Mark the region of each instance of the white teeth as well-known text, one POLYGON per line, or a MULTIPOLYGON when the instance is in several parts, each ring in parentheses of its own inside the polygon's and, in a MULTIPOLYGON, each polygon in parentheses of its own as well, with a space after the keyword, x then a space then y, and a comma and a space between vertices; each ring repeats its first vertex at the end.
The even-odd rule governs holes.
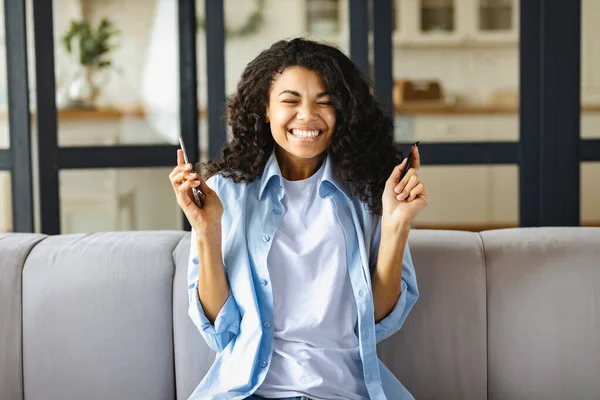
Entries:
POLYGON ((308 131, 297 129, 292 129, 292 134, 299 137, 306 138, 313 138, 319 135, 320 131, 318 130, 314 130, 308 131))

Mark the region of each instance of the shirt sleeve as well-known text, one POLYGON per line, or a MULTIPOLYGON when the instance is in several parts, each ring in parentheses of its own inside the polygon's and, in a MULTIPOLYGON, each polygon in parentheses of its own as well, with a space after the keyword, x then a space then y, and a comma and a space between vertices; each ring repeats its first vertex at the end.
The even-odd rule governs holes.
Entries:
MULTIPOLYGON (((395 333, 400 329, 417 300, 419 295, 415 271, 409 247, 407 242, 404 252, 402 264, 401 293, 398 300, 390 313, 383 319, 375 324, 376 342, 378 343, 389 337, 395 333)), ((379 248, 381 231, 379 222, 376 227, 373 234, 371 245, 370 270, 373 271, 376 266, 378 252, 379 248)))
MULTIPOLYGON (((217 352, 221 352, 232 340, 239 332, 241 317, 239 310, 231 289, 225 303, 219 312, 213 324, 208 319, 205 314, 198 295, 199 263, 197 246, 195 246, 195 232, 192 228, 191 237, 190 253, 188 261, 188 271, 187 275, 189 304, 188 313, 192 321, 210 348, 217 352)), ((216 185, 214 177, 208 180, 207 183, 211 189, 217 191, 215 187, 216 185)))

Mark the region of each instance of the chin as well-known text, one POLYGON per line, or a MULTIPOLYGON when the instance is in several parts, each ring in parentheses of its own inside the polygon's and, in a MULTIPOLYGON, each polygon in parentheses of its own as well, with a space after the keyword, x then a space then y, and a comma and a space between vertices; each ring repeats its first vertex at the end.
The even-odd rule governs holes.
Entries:
POLYGON ((282 146, 278 145, 287 155, 298 159, 302 159, 307 160, 312 159, 318 157, 324 153, 328 148, 309 149, 305 148, 300 148, 297 146, 287 144, 286 146, 282 146))

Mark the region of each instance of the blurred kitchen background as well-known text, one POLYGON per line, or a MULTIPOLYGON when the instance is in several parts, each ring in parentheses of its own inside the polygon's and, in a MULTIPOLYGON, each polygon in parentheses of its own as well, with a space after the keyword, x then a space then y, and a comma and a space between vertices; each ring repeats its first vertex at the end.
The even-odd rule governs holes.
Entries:
MULTIPOLYGON (((519 0, 393 0, 393 96, 396 113, 396 140, 403 142, 519 142, 519 0)), ((127 144, 175 144, 179 129, 179 92, 177 0, 53 0, 58 140, 60 146, 113 146, 127 144), (80 40, 89 40, 101 54, 93 68, 81 61, 96 54, 80 54, 80 40)), ((181 229, 184 224, 167 176, 172 167, 60 170, 60 229, 62 233, 123 230, 181 229)), ((224 0, 226 30, 225 57, 226 95, 232 94, 245 64, 278 39, 305 36, 333 43, 349 53, 348 0, 224 0)), ((415 220, 415 227, 478 230, 519 226, 519 173, 517 165, 423 165, 420 178, 429 186, 431 203, 415 220)), ((600 0, 582 0, 581 137, 600 139, 600 0)), ((581 225, 600 225, 600 162, 581 162, 581 225)), ((197 40, 201 157, 207 158, 206 87, 207 54, 203 20, 204 2, 197 0, 198 25, 197 40)), ((0 40, 0 148, 8 148, 6 48, 3 25, 0 40)), ((0 170, 0 232, 13 230, 10 172, 0 170)), ((32 113, 36 112, 32 13, 28 10, 28 53, 32 113)), ((34 167, 34 191, 38 197, 35 172, 34 167)), ((33 118, 32 132, 37 129, 33 118)))

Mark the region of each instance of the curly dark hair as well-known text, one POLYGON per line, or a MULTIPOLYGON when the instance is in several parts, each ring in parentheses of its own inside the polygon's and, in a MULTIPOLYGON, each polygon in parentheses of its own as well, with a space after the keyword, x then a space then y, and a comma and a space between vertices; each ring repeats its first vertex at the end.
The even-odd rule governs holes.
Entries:
POLYGON ((232 129, 233 138, 222 152, 220 161, 210 161, 199 164, 198 169, 204 178, 220 173, 236 182, 252 182, 260 176, 274 148, 275 142, 270 131, 270 125, 265 120, 271 87, 276 75, 291 67, 299 66, 318 73, 331 96, 336 110, 336 124, 327 152, 337 167, 341 178, 351 184, 354 193, 362 202, 367 204, 371 214, 382 215, 382 195, 386 181, 394 167, 402 161, 402 154, 393 144, 393 119, 383 113, 381 105, 375 100, 371 87, 355 64, 337 48, 301 38, 276 42, 268 49, 263 51, 245 67, 237 87, 237 92, 228 99, 228 122, 232 129))

